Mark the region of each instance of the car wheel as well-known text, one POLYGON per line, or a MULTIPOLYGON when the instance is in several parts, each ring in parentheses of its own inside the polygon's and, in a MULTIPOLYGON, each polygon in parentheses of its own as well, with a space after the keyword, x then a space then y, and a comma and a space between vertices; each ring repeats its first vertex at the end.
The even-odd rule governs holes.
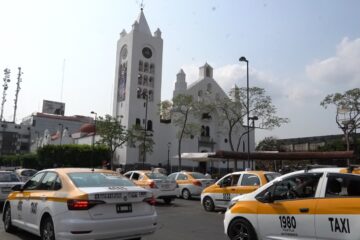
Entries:
POLYGON ((51 217, 48 216, 44 218, 41 225, 41 240, 55 240, 55 232, 53 222, 51 218, 51 217))
POLYGON ((209 197, 205 197, 203 200, 203 206, 206 211, 210 212, 214 211, 215 208, 213 200, 209 197))
POLYGON ((191 194, 189 190, 187 189, 183 189, 182 194, 183 199, 187 200, 191 198, 191 194))
POLYGON ((240 219, 236 219, 231 222, 228 228, 228 235, 231 240, 257 240, 257 237, 255 232, 252 226, 247 220, 239 218, 240 219))
POLYGON ((15 228, 12 224, 11 217, 11 211, 10 204, 8 204, 5 209, 4 214, 4 228, 6 232, 13 232, 15 228))
POLYGON ((171 203, 173 199, 171 198, 165 198, 163 199, 165 204, 170 204, 171 203))

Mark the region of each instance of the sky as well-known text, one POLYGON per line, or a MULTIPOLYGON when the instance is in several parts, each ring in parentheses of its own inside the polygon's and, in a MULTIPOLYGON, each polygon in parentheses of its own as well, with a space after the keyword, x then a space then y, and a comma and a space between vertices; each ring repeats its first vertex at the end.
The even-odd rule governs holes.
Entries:
MULTIPOLYGON (((341 133, 335 122, 335 108, 325 109, 319 105, 326 95, 360 87, 360 1, 354 0, 296 0, 292 1, 284 0, 271 1, 259 0, 185 0, 177 1, 155 0, 144 0, 144 13, 152 33, 159 27, 164 41, 162 81, 162 100, 171 99, 177 74, 181 68, 185 71, 188 84, 197 80, 199 67, 208 62, 214 69, 214 78, 227 93, 235 84, 246 88, 246 66, 238 60, 243 55, 249 60, 249 85, 264 88, 276 107, 278 116, 290 118, 289 123, 272 130, 259 130, 255 133, 257 142, 265 137, 290 138, 337 134, 341 133)), ((115 71, 116 43, 122 30, 129 32, 140 11, 141 0, 22 0, 0 0, 0 75, 3 79, 3 69, 10 68, 12 72, 4 108, 4 118, 10 122, 13 118, 13 113, 18 67, 22 68, 23 73, 16 117, 17 122, 34 112, 41 112, 43 99, 66 102, 65 115, 90 115, 91 110, 103 115, 112 113, 113 90, 115 71)))

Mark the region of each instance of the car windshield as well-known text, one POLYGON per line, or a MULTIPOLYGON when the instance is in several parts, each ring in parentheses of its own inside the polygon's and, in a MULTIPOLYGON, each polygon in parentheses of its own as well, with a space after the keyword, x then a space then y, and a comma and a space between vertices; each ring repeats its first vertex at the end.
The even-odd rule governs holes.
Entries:
POLYGON ((195 179, 207 179, 207 178, 204 174, 195 172, 190 173, 190 175, 195 179))
POLYGON ((268 182, 269 182, 282 175, 279 173, 267 173, 266 172, 265 177, 267 181, 268 182))
POLYGON ((68 173, 68 175, 74 184, 78 187, 100 187, 121 186, 136 186, 128 179, 118 174, 114 173, 92 172, 76 172, 72 173, 68 173))
POLYGON ((24 170, 19 174, 22 176, 30 177, 34 175, 37 171, 35 170, 28 169, 30 170, 24 170))
POLYGON ((18 177, 15 173, 9 172, 0 172, 0 182, 20 182, 20 181, 18 177))
POLYGON ((166 179, 167 177, 167 176, 161 173, 150 172, 145 174, 148 178, 153 179, 166 179))

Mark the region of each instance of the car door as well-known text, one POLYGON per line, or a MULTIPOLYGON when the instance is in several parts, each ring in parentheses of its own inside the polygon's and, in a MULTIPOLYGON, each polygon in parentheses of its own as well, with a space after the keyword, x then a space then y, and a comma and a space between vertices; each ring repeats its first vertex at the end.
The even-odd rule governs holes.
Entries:
POLYGON ((236 191, 241 175, 240 173, 233 173, 228 175, 227 175, 221 179, 218 183, 217 187, 214 190, 214 202, 216 206, 223 207, 227 207, 232 197, 235 195, 236 191))
POLYGON ((258 215, 257 215, 261 239, 316 239, 315 228, 315 222, 314 218, 315 214, 316 200, 315 196, 319 180, 323 173, 304 173, 292 176, 275 183, 260 194, 269 196, 270 201, 258 203, 258 215))
POLYGON ((31 222, 31 218, 33 218, 34 213, 33 213, 37 206, 34 203, 34 198, 33 200, 35 190, 41 182, 41 181, 45 174, 45 172, 40 172, 35 175, 29 180, 26 183, 23 188, 21 199, 22 197, 21 211, 22 217, 24 221, 24 228, 29 231, 33 231, 32 230, 29 226, 28 221, 30 220, 31 222))
POLYGON ((34 232, 39 231, 40 218, 45 209, 49 208, 50 205, 52 205, 54 196, 54 185, 58 177, 57 173, 49 171, 45 173, 45 174, 41 180, 39 185, 33 190, 32 189, 30 204, 30 214, 27 215, 28 218, 25 219, 27 228, 34 232))
POLYGON ((324 197, 319 198, 316 208, 315 223, 317 239, 342 239, 346 240, 355 239, 360 239, 360 233, 359 229, 360 223, 360 176, 351 174, 332 173, 328 173, 327 177, 326 188, 324 195, 324 197))

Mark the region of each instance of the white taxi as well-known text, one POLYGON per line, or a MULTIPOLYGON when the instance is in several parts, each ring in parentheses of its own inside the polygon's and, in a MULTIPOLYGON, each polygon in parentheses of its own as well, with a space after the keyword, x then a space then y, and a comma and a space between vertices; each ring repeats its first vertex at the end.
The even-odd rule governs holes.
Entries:
POLYGON ((4 230, 10 232, 17 227, 39 236, 44 240, 80 239, 140 239, 144 235, 152 233, 156 230, 157 220, 157 215, 153 205, 155 201, 151 192, 135 185, 129 180, 115 172, 107 170, 97 169, 63 168, 61 169, 50 169, 41 171, 36 174, 23 186, 18 185, 13 188, 14 192, 9 195, 4 205, 3 212, 4 230))
POLYGON ((167 204, 171 203, 178 195, 179 189, 177 184, 175 180, 169 178, 162 173, 157 172, 148 170, 133 170, 135 171, 130 171, 124 174, 124 176, 130 179, 137 185, 147 189, 153 192, 155 199, 161 199, 167 204))
POLYGON ((175 180, 179 187, 179 196, 178 194, 179 198, 180 196, 185 199, 189 199, 195 196, 200 196, 201 193, 203 189, 211 185, 216 181, 212 179, 199 172, 195 172, 181 171, 182 172, 177 172, 173 173, 168 176, 171 179, 175 180))
POLYGON ((281 175, 281 174, 273 172, 263 171, 240 171, 236 172, 233 172, 226 175, 220 179, 214 184, 204 189, 201 194, 201 203, 206 211, 213 211, 217 208, 227 208, 229 203, 231 199, 239 195, 249 193, 257 189, 261 186, 281 175))
POLYGON ((230 239, 244 239, 248 240, 267 239, 296 239, 300 240, 309 239, 335 239, 350 240, 360 239, 360 231, 357 229, 360 225, 360 177, 358 174, 360 170, 337 168, 321 168, 315 169, 304 170, 286 174, 263 186, 254 192, 236 197, 232 200, 231 204, 225 214, 224 223, 225 232, 230 239))

